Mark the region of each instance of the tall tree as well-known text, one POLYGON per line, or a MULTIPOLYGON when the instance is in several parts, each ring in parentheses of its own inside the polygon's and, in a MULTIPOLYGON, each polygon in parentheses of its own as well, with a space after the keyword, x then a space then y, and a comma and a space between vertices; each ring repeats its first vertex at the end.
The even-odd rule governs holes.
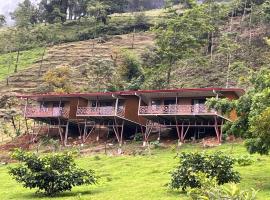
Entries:
POLYGON ((0 15, 0 27, 3 27, 6 23, 6 19, 4 15, 0 15))
POLYGON ((223 54, 226 58, 227 62, 227 67, 226 84, 226 88, 230 87, 229 86, 230 77, 231 67, 233 56, 233 55, 240 46, 231 39, 229 34, 224 34, 221 38, 220 43, 218 49, 219 52, 223 54))
POLYGON ((205 5, 198 5, 193 8, 186 10, 183 14, 179 14, 175 10, 169 11, 168 18, 163 26, 160 26, 155 29, 157 34, 156 41, 156 46, 157 44, 159 54, 162 59, 162 65, 167 74, 166 82, 168 86, 170 85, 172 68, 176 61, 190 57, 199 51, 207 42, 207 34, 213 30, 213 27, 210 22, 210 17, 206 14, 205 9, 205 5))
POLYGON ((39 14, 39 12, 37 8, 34 4, 32 4, 30 0, 24 0, 23 2, 18 4, 18 6, 14 12, 10 13, 12 19, 15 20, 16 25, 20 27, 24 27, 35 24, 38 22, 39 14))

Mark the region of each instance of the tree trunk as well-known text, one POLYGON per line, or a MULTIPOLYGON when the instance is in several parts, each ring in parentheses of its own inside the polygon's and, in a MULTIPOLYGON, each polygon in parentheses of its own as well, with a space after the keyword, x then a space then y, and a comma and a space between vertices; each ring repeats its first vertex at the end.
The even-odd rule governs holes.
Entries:
POLYGON ((171 77, 172 66, 170 65, 167 71, 167 85, 169 86, 170 85, 171 77))
POLYGON ((227 72, 226 84, 226 88, 230 87, 229 86, 229 82, 230 72, 231 58, 231 54, 229 53, 227 56, 227 61, 228 65, 227 72))
POLYGON ((18 69, 18 65, 20 53, 20 50, 18 50, 17 53, 16 61, 14 71, 14 73, 17 73, 18 69))
POLYGON ((251 10, 250 14, 249 27, 249 45, 251 45, 252 33, 252 26, 251 28, 252 22, 252 11, 253 7, 252 6, 252 2, 251 4, 251 10))
POLYGON ((41 76, 41 72, 44 58, 45 53, 47 45, 45 45, 42 55, 41 61, 38 74, 39 78, 41 76))

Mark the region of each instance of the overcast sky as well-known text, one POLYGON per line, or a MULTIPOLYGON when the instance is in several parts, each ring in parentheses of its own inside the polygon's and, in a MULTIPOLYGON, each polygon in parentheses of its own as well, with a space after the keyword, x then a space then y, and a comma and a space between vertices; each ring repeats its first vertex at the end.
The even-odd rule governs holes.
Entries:
MULTIPOLYGON (((14 10, 18 4, 18 3, 24 1, 22 0, 0 0, 0 14, 4 14, 7 18, 8 25, 12 23, 9 17, 9 13, 13 11, 14 11, 14 10)), ((33 2, 37 2, 37 0, 30 0, 33 2)))

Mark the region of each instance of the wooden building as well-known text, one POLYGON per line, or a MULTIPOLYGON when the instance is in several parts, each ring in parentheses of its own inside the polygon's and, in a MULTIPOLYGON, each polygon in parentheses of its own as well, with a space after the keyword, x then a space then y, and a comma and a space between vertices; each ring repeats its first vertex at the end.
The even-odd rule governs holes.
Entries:
POLYGON ((184 141, 187 137, 199 138, 207 132, 214 133, 220 143, 222 135, 222 126, 226 120, 235 120, 237 115, 233 112, 228 116, 223 116, 217 111, 208 109, 205 105, 206 99, 211 97, 237 99, 245 92, 241 89, 233 88, 191 88, 189 89, 157 90, 125 91, 115 92, 80 93, 66 94, 47 94, 21 95, 17 97, 27 100, 23 111, 26 119, 32 119, 38 123, 46 124, 49 131, 51 127, 55 127, 59 130, 59 134, 65 146, 67 143, 67 137, 71 132, 81 136, 83 144, 93 131, 102 127, 107 127, 108 131, 113 131, 121 147, 124 137, 128 135, 132 135, 138 132, 142 132, 144 136, 144 143, 148 142, 149 137, 153 129, 157 129, 161 132, 165 128, 169 128, 176 132, 180 143, 184 141))
POLYGON ((147 119, 146 129, 144 135, 145 142, 147 142, 150 134, 153 128, 158 128, 160 132, 162 128, 169 128, 174 129, 178 136, 179 143, 183 143, 187 136, 192 137, 194 139, 199 138, 207 133, 211 133, 216 135, 218 142, 221 142, 222 134, 222 126, 226 120, 232 121, 236 119, 236 115, 234 111, 228 116, 223 116, 217 111, 208 109, 205 104, 207 98, 215 97, 216 98, 223 98, 236 99, 243 95, 244 90, 240 89, 214 88, 193 88, 187 89, 162 90, 148 90, 135 92, 138 97, 139 95, 139 106, 138 115, 147 119))

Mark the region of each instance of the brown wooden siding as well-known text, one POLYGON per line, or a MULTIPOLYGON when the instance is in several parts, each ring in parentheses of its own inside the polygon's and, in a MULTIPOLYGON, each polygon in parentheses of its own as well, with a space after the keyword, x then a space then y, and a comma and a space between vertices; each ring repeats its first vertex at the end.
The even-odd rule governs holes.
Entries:
POLYGON ((125 118, 130 120, 141 124, 144 125, 146 124, 146 119, 144 117, 138 116, 139 99, 137 96, 127 96, 125 102, 125 118))

